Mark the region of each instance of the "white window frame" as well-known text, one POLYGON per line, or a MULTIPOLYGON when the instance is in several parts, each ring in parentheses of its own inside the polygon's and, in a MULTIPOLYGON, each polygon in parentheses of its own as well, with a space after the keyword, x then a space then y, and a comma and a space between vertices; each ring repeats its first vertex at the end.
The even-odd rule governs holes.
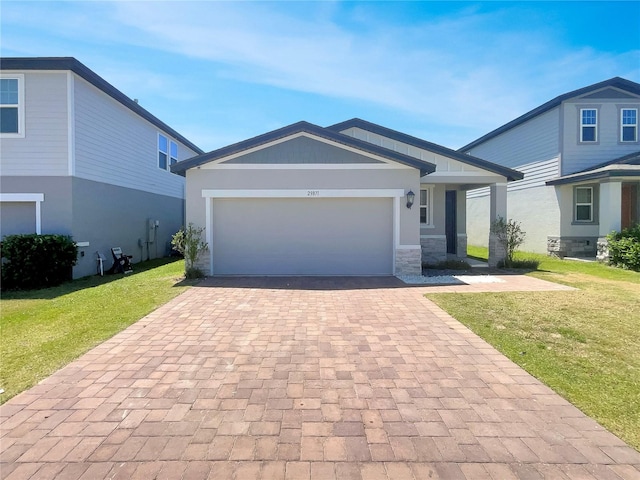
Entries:
POLYGON ((170 167, 178 162, 178 144, 175 142, 169 139, 169 155, 168 170, 170 170, 170 167), (175 156, 174 153, 174 149, 175 151, 175 156))
POLYGON ((25 116, 24 112, 25 108, 25 99, 24 78, 24 74, 0 74, 0 79, 16 79, 18 82, 18 104, 16 105, 11 104, 7 105, 0 105, 0 108, 17 108, 18 118, 18 132, 16 133, 11 132, 3 133, 0 132, 0 138, 25 138, 25 116))
POLYGON ((620 143, 634 143, 638 142, 638 108, 621 108, 620 113, 620 143), (624 124, 624 111, 635 111, 635 124, 624 124), (633 140, 624 140, 623 133, 625 127, 634 127, 634 136, 633 140))
POLYGON ((156 163, 159 169, 167 171, 170 171, 172 165, 178 162, 178 144, 168 136, 163 133, 158 132, 157 145, 157 154, 156 163), (166 155, 166 166, 164 169, 160 164, 160 153, 166 155), (161 150, 160 145, 160 141, 161 137, 165 139, 167 146, 167 150, 165 151, 161 150))
POLYGON ((167 136, 162 134, 158 132, 157 140, 156 157, 156 164, 159 169, 167 171, 166 170, 169 163, 169 151, 168 153, 169 145, 169 140, 167 136), (164 139, 166 142, 166 147, 167 151, 162 151, 160 143, 161 139, 164 139), (160 157, 161 153, 165 155, 165 167, 161 166, 160 157))
POLYGON ((598 120, 599 114, 597 108, 590 107, 588 108, 580 108, 579 113, 580 117, 579 121, 580 125, 579 134, 581 143, 593 144, 598 142, 598 120), (583 111, 595 111, 595 124, 583 124, 583 111), (594 128, 594 140, 584 140, 584 128, 594 128))
POLYGON ((575 186, 574 212, 574 221, 577 223, 594 223, 594 188, 591 186, 575 186), (578 202, 578 189, 590 190, 590 197, 591 201, 587 203, 585 202, 578 202), (590 212, 589 219, 578 219, 578 206, 589 206, 590 212))
POLYGON ((420 214, 420 219, 422 219, 422 211, 425 211, 426 222, 424 223, 420 220, 420 227, 430 228, 434 227, 433 218, 433 186, 429 186, 421 185, 420 190, 418 202, 419 206, 420 214), (426 204, 422 204, 422 193, 424 190, 426 193, 426 204))

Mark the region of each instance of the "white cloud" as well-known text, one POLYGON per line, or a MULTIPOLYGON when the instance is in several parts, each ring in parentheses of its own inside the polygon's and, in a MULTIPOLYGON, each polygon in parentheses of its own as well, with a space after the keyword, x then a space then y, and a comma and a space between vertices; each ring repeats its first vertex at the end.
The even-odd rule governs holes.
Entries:
MULTIPOLYGON (((253 3, 195 3, 187 2, 159 8, 147 3, 118 3, 115 16, 122 24, 139 31, 135 36, 147 46, 221 63, 225 74, 247 82, 370 102, 452 126, 485 126, 511 119, 540 102, 531 95, 533 87, 540 93, 540 83, 548 80, 568 84, 577 76, 582 77, 598 64, 601 79, 618 68, 620 58, 586 49, 577 53, 554 44, 551 29, 522 32, 508 25, 510 17, 519 13, 510 9, 482 15, 470 9, 453 17, 443 17, 408 27, 386 23, 384 19, 373 21, 360 31, 342 27, 315 4, 296 8, 295 15, 287 12, 288 2, 276 9, 273 4, 253 3), (307 11, 307 15, 300 15, 300 9, 307 11)), ((564 91, 551 89, 556 94, 564 91)))
MULTIPOLYGON (((621 65, 637 65, 638 51, 616 55, 587 48, 577 49, 564 46, 552 27, 532 19, 535 28, 522 28, 522 17, 530 14, 522 4, 482 13, 472 4, 464 4, 458 12, 434 16, 425 21, 404 23, 381 17, 375 7, 365 3, 348 4, 348 8, 336 2, 284 2, 278 3, 216 2, 159 2, 65 3, 52 5, 40 2, 3 9, 3 22, 23 25, 25 29, 46 29, 57 37, 77 42, 85 52, 100 51, 90 59, 101 68, 96 71, 124 91, 144 91, 179 100, 191 100, 196 93, 179 89, 182 80, 193 72, 169 66, 157 71, 152 64, 128 58, 107 57, 110 46, 137 45, 152 56, 168 52, 215 65, 216 76, 374 105, 415 118, 421 124, 443 129, 475 129, 481 134, 562 93, 618 74, 640 77, 640 67, 620 73, 621 65)), ((456 138, 455 134, 447 133, 443 138, 456 138)))

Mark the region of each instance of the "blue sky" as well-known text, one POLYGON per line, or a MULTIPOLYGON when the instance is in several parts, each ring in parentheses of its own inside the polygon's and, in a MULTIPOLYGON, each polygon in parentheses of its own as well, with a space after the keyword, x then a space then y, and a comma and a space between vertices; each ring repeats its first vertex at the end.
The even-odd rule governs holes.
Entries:
POLYGON ((2 56, 73 56, 205 150, 218 148, 303 119, 324 126, 357 116, 455 149, 560 94, 618 75, 640 83, 640 1, 608 2, 194 2, 18 2, 2 0, 0 50, 2 56))

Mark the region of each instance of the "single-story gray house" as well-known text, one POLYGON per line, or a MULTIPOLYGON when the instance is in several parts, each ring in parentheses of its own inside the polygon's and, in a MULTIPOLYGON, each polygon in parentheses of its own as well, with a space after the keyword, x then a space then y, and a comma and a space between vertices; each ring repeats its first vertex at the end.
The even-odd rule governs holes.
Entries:
MULTIPOLYGON (((208 275, 367 275, 420 274, 422 262, 437 262, 451 256, 466 258, 466 190, 486 186, 491 191, 491 218, 506 217, 506 184, 522 178, 522 173, 359 119, 353 119, 325 128, 305 122, 299 122, 220 149, 181 161, 171 166, 171 171, 186 176, 186 221, 204 228, 209 250, 201 259, 201 266, 208 275)), ((501 256, 493 241, 489 260, 495 264, 501 256)))

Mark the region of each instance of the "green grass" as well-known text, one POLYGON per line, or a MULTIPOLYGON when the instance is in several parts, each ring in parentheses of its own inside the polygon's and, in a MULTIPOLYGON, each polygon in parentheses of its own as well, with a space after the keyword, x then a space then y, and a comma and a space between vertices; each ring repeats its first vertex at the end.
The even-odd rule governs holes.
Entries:
MULTIPOLYGON (((536 254, 518 254, 516 258, 533 258, 540 261, 539 270, 527 275, 576 287, 580 290, 568 292, 534 292, 466 294, 430 294, 426 296, 514 361, 635 448, 640 448, 640 330, 640 273, 627 271, 599 264, 558 259, 536 254)), ((477 258, 486 258, 486 249, 469 247, 470 254, 477 258)))
POLYGON ((0 302, 0 332, 2 340, 0 344, 0 385, 5 391, 0 397, 1 404, 46 377, 93 347, 114 335, 185 290, 195 282, 184 281, 184 262, 165 259, 160 259, 134 265, 134 274, 87 277, 52 288, 30 291, 3 292, 0 302))

